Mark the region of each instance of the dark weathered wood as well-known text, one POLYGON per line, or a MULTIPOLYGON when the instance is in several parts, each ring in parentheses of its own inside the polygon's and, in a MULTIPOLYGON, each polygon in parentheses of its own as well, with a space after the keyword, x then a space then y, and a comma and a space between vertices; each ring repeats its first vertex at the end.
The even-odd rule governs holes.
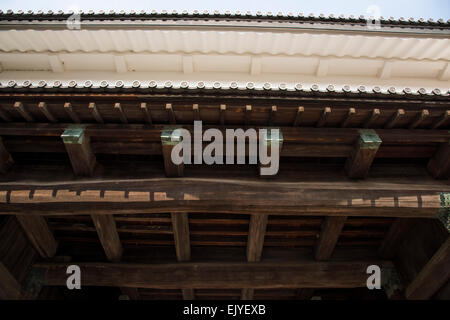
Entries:
POLYGON ((378 108, 374 108, 376 109, 373 109, 369 117, 366 122, 365 122, 363 126, 364 128, 368 128, 371 127, 376 120, 380 115, 381 114, 379 109, 378 108))
POLYGON ((429 110, 425 109, 423 109, 417 116, 411 124, 410 123, 409 129, 414 129, 420 125, 423 121, 424 120, 430 115, 429 110))
POLYGON ((66 130, 61 136, 72 165, 72 168, 75 175, 80 176, 92 176, 94 172, 96 164, 96 158, 92 150, 90 143, 90 137, 85 134, 83 127, 74 127, 66 130))
POLYGON ((404 241, 406 233, 413 229, 412 227, 413 225, 409 219, 397 218, 393 223, 390 228, 378 250, 380 257, 388 259, 393 259, 400 245, 401 241, 404 241))
POLYGON ((385 125, 385 128, 393 128, 397 123, 397 122, 405 116, 405 111, 402 109, 398 109, 390 119, 385 125))
POLYGON ((245 126, 248 126, 250 124, 252 116, 252 106, 250 105, 246 105, 245 108, 244 118, 245 116, 244 122, 245 126))
MULTIPOLYGON (((335 262, 315 262, 310 260, 299 262, 270 262, 250 263, 246 262, 240 263, 223 262, 203 263, 146 264, 96 263, 82 263, 70 262, 80 266, 85 286, 109 286, 151 288, 182 289, 199 288, 238 289, 243 287, 256 289, 271 288, 344 288, 366 287, 367 278, 367 266, 374 264, 384 267, 392 266, 391 262, 378 260, 335 262)), ((46 269, 46 285, 65 285, 67 280, 66 270, 67 263, 54 263, 52 264, 38 264, 34 266, 46 269)))
POLYGON ((195 298, 195 293, 194 289, 188 288, 186 289, 182 289, 183 300, 194 300, 195 298))
POLYGON ((324 126, 328 118, 331 114, 331 109, 330 107, 326 107, 322 112, 320 117, 317 123, 316 122, 316 127, 318 127, 319 128, 324 126))
POLYGON ((172 133, 175 129, 167 129, 161 133, 161 144, 164 163, 165 172, 167 177, 179 177, 183 176, 184 172, 184 163, 177 164, 173 163, 171 155, 173 149, 175 145, 181 141, 181 139, 173 142, 171 137, 172 133))
POLYGON ((128 122, 127 118, 123 109, 120 103, 115 103, 114 105, 114 109, 119 113, 119 117, 122 123, 127 124, 128 122))
POLYGON ((342 129, 343 128, 347 127, 349 123, 353 118, 356 114, 356 112, 355 108, 349 108, 348 112, 344 120, 341 124, 342 129))
POLYGON ((129 300, 141 300, 141 297, 137 288, 126 287, 122 287, 121 290, 122 294, 127 296, 129 300))
POLYGON ((261 260, 264 245, 264 241, 268 219, 268 215, 264 214, 260 215, 251 215, 248 234, 247 251, 247 261, 252 262, 257 262, 261 260))
POLYGON ((434 295, 450 278, 450 236, 447 239, 420 272, 417 276, 407 288, 405 293, 407 299, 428 299, 434 295))
POLYGON ((241 300, 253 300, 254 296, 254 288, 243 288, 241 292, 241 300))
POLYGON ((298 300, 310 300, 314 293, 314 289, 312 288, 300 288, 296 290, 296 295, 295 299, 298 300))
POLYGON ((22 116, 27 122, 34 122, 35 120, 33 116, 26 110, 22 102, 15 102, 14 105, 14 109, 16 109, 22 116))
POLYGON ((166 105, 166 110, 168 115, 169 123, 172 124, 176 124, 176 119, 174 111, 172 107, 172 104, 168 103, 166 105))
POLYGON ((302 116, 304 112, 304 108, 303 106, 299 106, 297 110, 296 116, 294 121, 293 123, 293 127, 295 127, 299 126, 302 116))
POLYGON ((20 299, 21 295, 21 287, 19 283, 1 261, 0 264, 0 300, 16 300, 20 299))
POLYGON ((199 105, 197 104, 193 104, 193 108, 192 106, 193 112, 193 117, 194 121, 196 121, 200 120, 200 118, 199 105))
POLYGON ((271 107, 269 118, 268 125, 271 126, 273 125, 276 119, 277 110, 277 106, 275 105, 271 107))
POLYGON ((7 150, 4 145, 1 136, 0 138, 0 173, 6 173, 9 169, 14 163, 13 159, 9 152, 7 150))
POLYGON ((336 216, 343 215, 352 216, 416 217, 433 218, 441 207, 440 193, 450 191, 450 186, 445 182, 424 177, 385 179, 370 179, 356 182, 350 181, 345 177, 335 175, 332 181, 316 180, 299 181, 282 177, 269 180, 263 180, 257 177, 238 180, 234 177, 221 178, 220 183, 214 178, 180 178, 176 179, 164 178, 160 175, 153 178, 149 177, 135 178, 128 180, 123 177, 118 180, 112 176, 108 177, 86 178, 78 182, 70 178, 49 177, 48 173, 32 176, 43 184, 32 182, 22 177, 16 180, 13 186, 8 181, 0 183, 0 214, 76 215, 85 214, 134 214, 172 212, 214 212, 248 214, 313 215, 336 216))
POLYGON ((115 221, 113 215, 91 215, 92 220, 95 226, 100 241, 103 247, 108 260, 116 262, 120 261, 122 256, 123 250, 117 230, 115 221))
POLYGON ((316 244, 315 251, 315 260, 327 260, 331 258, 331 257, 347 218, 346 216, 326 217, 322 223, 321 232, 316 244))
POLYGON ((345 167, 347 174, 350 178, 365 178, 368 174, 370 168, 380 145, 381 144, 381 140, 375 132, 376 131, 368 129, 370 130, 360 130, 360 136, 357 142, 354 147, 354 150, 351 154, 347 159, 345 167))
POLYGON ((79 123, 81 122, 78 116, 73 109, 71 103, 67 102, 65 103, 64 104, 64 109, 66 112, 70 117, 74 123, 79 123))
POLYGON ((41 111, 46 117, 50 122, 58 122, 58 121, 54 115, 49 111, 45 102, 39 102, 38 107, 41 111))
POLYGON ((450 110, 446 110, 432 125, 431 128, 433 129, 437 129, 445 123, 450 117, 450 110))
POLYGON ((152 119, 151 115, 150 110, 147 105, 147 103, 142 103, 141 102, 140 107, 144 115, 144 117, 147 123, 151 125, 152 125, 152 119))
POLYGON ((91 102, 92 103, 89 103, 88 107, 91 112, 92 115, 97 122, 103 124, 104 122, 104 121, 100 113, 97 108, 95 103, 91 102))
POLYGON ((189 226, 188 213, 172 213, 171 215, 173 231, 176 250, 177 257, 178 261, 189 261, 191 256, 190 245, 189 226))
POLYGON ((450 177, 450 142, 440 144, 438 151, 433 156, 428 163, 427 168, 430 173, 434 178, 445 179, 450 177))
POLYGON ((2 110, 0 107, 0 117, 3 121, 7 122, 11 122, 12 120, 12 119, 8 113, 7 114, 6 110, 2 110))
POLYGON ((23 230, 31 243, 41 257, 46 258, 53 257, 56 252, 58 246, 56 241, 46 221, 45 217, 39 216, 16 216, 23 230))
POLYGON ((225 123, 226 117, 225 118, 226 112, 226 106, 225 104, 221 104, 220 107, 219 122, 222 126, 226 124, 225 123))

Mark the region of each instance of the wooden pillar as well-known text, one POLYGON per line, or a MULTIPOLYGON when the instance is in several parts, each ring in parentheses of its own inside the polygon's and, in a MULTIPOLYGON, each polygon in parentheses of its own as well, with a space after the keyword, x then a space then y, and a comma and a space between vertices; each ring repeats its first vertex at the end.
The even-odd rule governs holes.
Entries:
MULTIPOLYGON (((177 259, 179 262, 188 261, 191 259, 190 236, 189 227, 189 221, 187 213, 171 213, 172 226, 173 230, 177 259)), ((183 299, 186 300, 193 300, 195 297, 194 288, 189 288, 187 289, 182 289, 183 299)))
MULTIPOLYGON (((264 245, 264 241, 267 225, 268 219, 268 215, 264 214, 253 214, 250 218, 247 247, 247 262, 260 262, 264 245)), ((252 300, 254 295, 254 288, 243 288, 241 294, 241 300, 252 300)))
POLYGON ((359 131, 360 135, 355 145, 351 155, 349 157, 346 162, 345 167, 347 173, 350 178, 365 178, 367 175, 374 158, 382 141, 373 129, 360 129, 359 131))
POLYGON ((183 163, 177 165, 172 162, 171 155, 172 150, 174 146, 181 142, 181 135, 176 135, 172 132, 181 127, 173 127, 167 126, 169 127, 165 127, 161 135, 162 152, 164 160, 164 164, 166 175, 169 177, 179 177, 183 176, 184 167, 183 163))
POLYGON ((29 215, 16 215, 17 219, 26 235, 33 246, 40 255, 41 257, 46 258, 53 257, 56 252, 57 248, 57 243, 48 225, 46 220, 43 216, 29 215))
MULTIPOLYGON (((265 128, 266 132, 263 137, 261 142, 259 140, 260 148, 266 148, 268 157, 271 157, 271 152, 272 144, 277 143, 279 148, 279 156, 281 153, 281 151, 283 143, 283 136, 282 132, 280 128, 265 128), (278 131, 278 136, 276 135, 272 135, 271 129, 277 129, 278 131)), ((262 164, 260 161, 259 166, 259 176, 264 177, 270 177, 275 175, 269 175, 265 174, 265 175, 262 174, 262 170, 263 168, 267 168, 271 166, 271 164, 262 164)), ((280 157, 278 157, 278 167, 280 161, 280 157)))
POLYGON ((90 142, 90 138, 85 134, 83 126, 79 125, 70 125, 64 132, 61 136, 65 145, 68 154, 71 162, 74 174, 78 176, 92 176, 96 165, 96 158, 91 148, 90 142))
POLYGON ((0 173, 6 173, 10 167, 11 167, 14 162, 10 154, 6 149, 0 136, 0 173))
POLYGON ((315 260, 327 260, 331 258, 333 252, 338 240, 340 234, 342 230, 347 219, 346 215, 341 217, 335 216, 325 217, 325 218, 322 224, 321 231, 319 238, 317 241, 315 249, 315 260))
POLYGON ((445 179, 450 178, 450 141, 440 145, 438 150, 430 160, 428 163, 427 168, 431 175, 435 178, 441 179, 445 179))
POLYGON ((103 247, 108 260, 115 262, 120 261, 122 256, 123 250, 119 237, 117 230, 115 221, 113 215, 91 215, 92 220, 94 224, 101 243, 103 247))

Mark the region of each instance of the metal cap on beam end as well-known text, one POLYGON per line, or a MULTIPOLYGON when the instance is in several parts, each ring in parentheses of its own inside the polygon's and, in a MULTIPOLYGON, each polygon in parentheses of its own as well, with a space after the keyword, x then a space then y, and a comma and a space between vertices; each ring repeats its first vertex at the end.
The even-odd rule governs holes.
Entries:
POLYGON ((181 129, 183 127, 179 126, 165 126, 161 134, 161 143, 164 145, 176 145, 183 140, 180 132, 173 132, 177 129, 181 129))
POLYGON ((61 136, 62 139, 65 144, 80 144, 83 142, 84 138, 84 126, 82 125, 71 125, 66 128, 66 129, 61 136))
POLYGON ((448 232, 450 232, 450 193, 441 193, 440 196, 441 203, 440 204, 440 208, 438 212, 437 217, 444 225, 448 232))
POLYGON ((361 148, 370 149, 378 149, 382 141, 375 131, 376 130, 370 129, 359 129, 358 132, 360 133, 359 140, 358 139, 361 148))
POLYGON ((263 140, 266 146, 271 146, 272 142, 273 142, 276 140, 278 140, 278 144, 281 149, 283 142, 283 135, 281 129, 276 127, 269 127, 265 128, 262 128, 267 130, 265 131, 264 135, 263 140), (277 129, 279 133, 278 136, 274 135, 273 137, 272 135, 272 129, 277 129))

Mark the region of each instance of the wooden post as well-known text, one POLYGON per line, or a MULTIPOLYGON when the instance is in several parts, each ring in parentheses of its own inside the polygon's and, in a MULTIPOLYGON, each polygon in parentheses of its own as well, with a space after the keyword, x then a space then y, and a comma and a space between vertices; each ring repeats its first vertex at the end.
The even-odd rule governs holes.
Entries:
POLYGON ((439 179, 443 179, 450 178, 450 140, 448 143, 444 143, 440 144, 438 151, 433 156, 428 163, 427 168, 431 175, 435 178, 439 179))
POLYGON ((168 177, 179 177, 183 176, 184 167, 183 163, 177 165, 172 162, 171 155, 172 150, 174 146, 181 142, 181 135, 174 135, 173 132, 180 127, 174 127, 166 126, 161 134, 162 153, 163 153, 165 172, 168 177))
POLYGON ((65 145, 68 154, 71 162, 74 174, 78 176, 92 176, 96 165, 96 158, 91 148, 90 144, 90 140, 89 136, 85 135, 83 126, 77 125, 72 125, 67 128, 61 136, 65 145))
MULTIPOLYGON (((189 227, 189 221, 187 213, 171 213, 172 226, 173 230, 175 245, 176 250, 177 260, 181 262, 185 261, 189 261, 191 258, 190 240, 189 227)), ((189 288, 187 289, 182 289, 183 299, 186 300, 192 300, 195 298, 194 289, 189 288)))
POLYGON ((331 258, 333 252, 338 240, 340 234, 342 230, 347 219, 347 216, 338 217, 340 216, 329 216, 331 217, 326 217, 322 224, 320 236, 316 243, 315 252, 315 260, 327 260, 331 258))
POLYGON ((380 145, 382 141, 373 129, 360 129, 359 131, 360 135, 352 153, 347 160, 345 167, 347 173, 350 178, 362 178, 366 177, 369 171, 371 165, 380 145))
POLYGON ((94 224, 101 243, 103 247, 108 260, 115 262, 120 261, 122 256, 123 250, 119 237, 117 230, 115 221, 113 215, 91 215, 92 220, 94 224))
POLYGON ((53 257, 56 252, 57 248, 57 243, 51 231, 48 226, 46 219, 42 216, 32 215, 16 215, 17 219, 32 245, 37 251, 41 257, 46 258, 53 257))
POLYGON ((12 166, 14 162, 12 157, 8 151, 6 149, 0 136, 0 173, 6 173, 11 166, 12 166))

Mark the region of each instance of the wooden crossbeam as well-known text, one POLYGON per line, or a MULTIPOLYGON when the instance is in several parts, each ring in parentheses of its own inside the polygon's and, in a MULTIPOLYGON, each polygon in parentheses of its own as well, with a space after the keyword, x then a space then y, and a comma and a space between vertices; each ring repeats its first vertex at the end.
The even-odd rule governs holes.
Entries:
POLYGON ((27 122, 34 122, 35 120, 33 116, 26 110, 22 102, 15 102, 14 105, 14 109, 16 109, 27 122))
POLYGON ((315 251, 315 260, 326 260, 330 259, 332 255, 340 234, 342 230, 347 219, 347 216, 335 216, 333 217, 326 217, 322 223, 321 232, 316 244, 315 251))
POLYGON ((171 158, 171 154, 173 149, 175 145, 181 142, 181 136, 175 135, 174 132, 177 128, 173 127, 167 127, 161 134, 161 139, 162 153, 163 155, 165 172, 167 177, 178 177, 183 176, 184 172, 184 163, 178 164, 174 164, 171 158))
POLYGON ((5 147, 3 143, 1 136, 0 139, 0 173, 6 173, 13 164, 14 162, 12 157, 5 147))
POLYGON ((291 177, 282 177, 269 180, 263 180, 257 177, 238 181, 235 176, 221 178, 220 192, 210 192, 218 189, 217 179, 199 178, 186 178, 170 179, 162 176, 125 179, 121 176, 119 181, 115 176, 102 176, 75 181, 71 177, 67 180, 67 172, 61 178, 49 176, 48 171, 41 176, 33 174, 33 180, 42 181, 42 184, 25 179, 19 175, 15 180, 15 184, 21 187, 12 187, 9 181, 0 182, 0 214, 76 215, 91 214, 136 214, 174 212, 207 212, 249 214, 249 213, 283 215, 363 216, 433 218, 441 207, 441 193, 450 191, 450 186, 444 182, 426 177, 398 177, 394 183, 391 179, 370 179, 354 182, 340 175, 333 175, 333 179, 324 184, 323 179, 293 182, 291 177))
MULTIPOLYGON (((369 260, 363 261, 353 260, 354 261, 318 262, 311 261, 289 262, 278 261, 274 262, 249 263, 217 262, 195 263, 191 262, 168 264, 135 264, 113 263, 82 263, 70 262, 80 266, 84 286, 109 286, 164 289, 187 289, 191 288, 208 289, 238 289, 244 287, 257 289, 276 288, 345 288, 366 287, 367 275, 367 266, 375 264, 383 268, 392 266, 392 262, 380 260, 369 260)), ((65 285, 67 280, 66 270, 68 265, 64 263, 35 264, 35 267, 46 269, 45 276, 46 285, 60 286, 65 285)))
POLYGON ((96 158, 91 148, 90 141, 90 137, 86 135, 83 126, 75 125, 66 129, 61 136, 70 159, 72 166, 73 171, 75 175, 80 176, 89 176, 93 175, 96 164, 96 158))
POLYGON ((26 235, 33 246, 40 255, 41 257, 46 258, 53 257, 56 252, 58 245, 46 221, 45 217, 39 216, 17 216, 17 219, 26 235))
POLYGON ((76 123, 81 123, 81 121, 78 116, 73 109, 71 103, 67 102, 65 103, 64 104, 64 109, 69 116, 75 124, 76 123))
POLYGON ((106 255, 109 261, 117 262, 121 260, 123 250, 117 230, 115 221, 113 215, 90 215, 97 231, 98 236, 106 255))
MULTIPOLYGON (((264 241, 268 219, 268 215, 264 214, 262 215, 251 215, 250 219, 248 235, 247 246, 247 262, 260 262, 262 254, 264 245, 264 241)), ((254 295, 254 288, 243 288, 241 294, 241 300, 252 300, 254 295)))
POLYGON ((350 178, 362 178, 366 177, 369 171, 371 165, 381 143, 381 140, 374 130, 360 129, 360 136, 357 142, 354 147, 354 150, 348 158, 346 162, 345 167, 347 173, 350 178))
POLYGON ((421 300, 431 298, 450 278, 450 235, 445 242, 441 246, 438 251, 434 254, 430 260, 423 268, 413 281, 407 286, 405 294, 407 299, 421 300))
POLYGON ((54 115, 50 112, 45 102, 39 102, 38 105, 38 107, 41 111, 46 117, 49 121, 54 123, 58 121, 54 115))
POLYGON ((19 283, 0 260, 0 300, 16 300, 20 299, 21 295, 21 287, 19 283))
POLYGON ((428 163, 427 168, 430 173, 434 178, 445 179, 450 177, 450 139, 448 143, 441 143, 437 151, 428 163))

